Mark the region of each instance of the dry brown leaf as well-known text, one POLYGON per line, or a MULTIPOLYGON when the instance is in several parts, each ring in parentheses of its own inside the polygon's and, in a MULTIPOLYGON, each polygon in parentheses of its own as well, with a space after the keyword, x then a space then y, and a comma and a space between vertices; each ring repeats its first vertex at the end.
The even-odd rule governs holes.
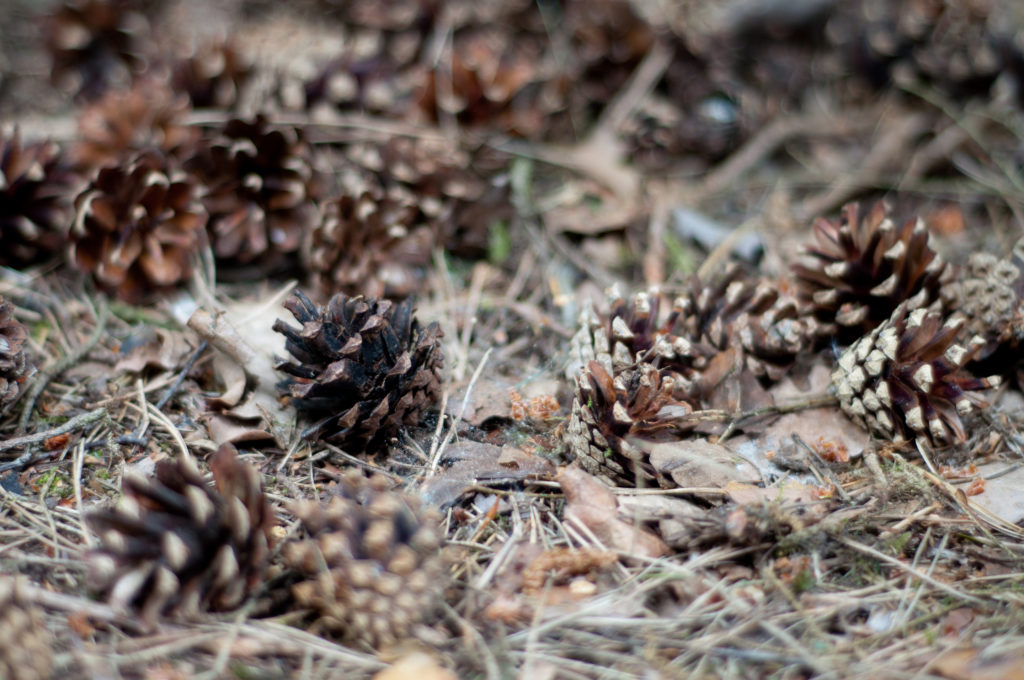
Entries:
POLYGON ((170 370, 175 369, 183 364, 187 357, 194 349, 187 340, 183 332, 157 327, 150 329, 151 333, 148 341, 135 346, 122 357, 114 366, 114 373, 127 372, 140 372, 148 368, 156 368, 162 370, 170 370))
POLYGON ((464 441, 452 444, 445 449, 443 461, 454 461, 449 467, 441 469, 433 476, 424 482, 421 492, 425 502, 438 507, 452 503, 468 488, 479 483, 505 483, 531 478, 550 478, 557 470, 550 461, 512 446, 499 446, 478 442, 464 441))
POLYGON ((512 387, 511 383, 501 379, 481 376, 474 385, 463 410, 463 401, 466 397, 466 388, 455 389, 447 401, 446 412, 449 416, 456 417, 462 412, 462 420, 471 425, 479 427, 489 420, 495 418, 513 419, 510 412, 511 404, 509 397, 509 391, 512 387))
POLYGON ((1017 656, 1013 656, 989 658, 981 658, 985 649, 973 648, 956 649, 945 652, 935 661, 933 668, 938 672, 951 680, 1024 680, 1024 660, 1017 656))
POLYGON ((441 666, 435 658, 423 652, 414 652, 401 658, 386 668, 373 675, 373 680, 458 680, 458 678, 452 671, 441 666))
POLYGON ((640 440, 630 442, 648 453, 650 464, 662 475, 670 479, 679 487, 721 488, 731 482, 755 482, 760 480, 760 475, 756 469, 724 445, 714 444, 702 439, 660 443, 653 443, 640 440))
POLYGON ((1000 476, 993 476, 1006 470, 1008 463, 993 463, 978 467, 978 473, 985 482, 984 491, 971 497, 971 502, 980 505, 986 510, 1011 524, 1017 524, 1024 519, 1024 496, 1019 492, 1024 486, 1024 469, 1014 470, 1000 476))
POLYGON ((568 467, 560 470, 557 477, 567 501, 564 515, 567 522, 576 521, 589 529, 607 548, 632 555, 655 558, 670 554, 668 546, 653 533, 634 524, 623 520, 618 515, 618 505, 615 496, 610 489, 595 478, 576 468, 568 467))

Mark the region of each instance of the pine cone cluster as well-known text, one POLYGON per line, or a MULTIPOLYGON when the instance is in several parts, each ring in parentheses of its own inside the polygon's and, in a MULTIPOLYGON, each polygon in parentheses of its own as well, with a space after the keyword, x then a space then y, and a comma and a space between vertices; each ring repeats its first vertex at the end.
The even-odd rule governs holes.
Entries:
POLYGON ((897 307, 891 318, 854 343, 840 357, 832 381, 844 412, 879 436, 899 441, 920 438, 934 448, 964 441, 966 436, 961 418, 985 403, 973 392, 999 386, 1000 377, 976 378, 962 370, 986 342, 976 335, 965 346, 956 342, 964 321, 955 317, 945 320, 940 313, 919 308, 911 310, 910 304, 904 303, 897 307))
POLYGON ((314 201, 320 197, 322 179, 311 163, 311 152, 298 129, 287 127, 270 127, 265 117, 258 116, 252 119, 232 119, 211 139, 205 140, 198 152, 184 164, 206 188, 201 199, 210 216, 208 229, 214 254, 223 264, 244 265, 260 261, 271 268, 280 266, 284 260, 295 255, 307 230, 317 221, 318 212, 314 201))
POLYGON ((446 589, 448 580, 447 565, 441 551, 443 543, 439 512, 423 508, 416 499, 400 491, 390 489, 390 482, 382 475, 367 480, 357 469, 347 473, 326 503, 299 500, 291 509, 300 522, 303 538, 286 544, 282 553, 286 562, 302 579, 291 588, 298 605, 314 609, 317 617, 314 628, 335 634, 347 641, 362 643, 377 648, 388 646, 409 636, 417 625, 427 620, 446 589))
POLYGON ((820 323, 819 335, 848 343, 887 320, 899 305, 906 302, 909 309, 923 308, 938 299, 940 290, 949 280, 951 272, 944 261, 929 245, 929 233, 922 219, 909 219, 898 228, 888 214, 888 208, 879 202, 862 218, 858 204, 845 205, 839 221, 820 218, 813 223, 817 245, 806 248, 810 262, 794 266, 802 298, 812 309, 815 317, 820 323))
POLYGON ((55 145, 47 142, 23 144, 17 131, 7 134, 0 130, 0 240, 4 244, 0 254, 0 265, 20 267, 40 262, 54 255, 64 246, 65 221, 70 213, 70 194, 73 189, 74 179, 66 162, 55 145))
POLYGON ((77 267, 92 274, 100 285, 128 301, 138 301, 148 291, 172 286, 186 279, 191 271, 193 257, 203 242, 207 215, 198 199, 196 184, 181 171, 169 166, 168 156, 146 152, 127 164, 102 168, 75 201, 76 217, 71 231, 72 259, 77 267))
POLYGON ((28 332, 25 326, 13 318, 14 305, 0 296, 0 413, 6 410, 20 395, 24 383, 35 374, 36 368, 30 360, 25 345, 28 338, 28 332))
POLYGON ((296 292, 284 305, 301 325, 298 329, 278 319, 272 328, 286 337, 286 349, 294 359, 279 362, 277 368, 289 376, 282 384, 293 405, 313 422, 302 436, 323 439, 344 447, 373 448, 398 432, 401 427, 418 423, 426 410, 440 398, 443 357, 440 344, 441 332, 436 322, 422 330, 415 319, 411 300, 395 305, 389 301, 337 294, 323 307, 316 306, 303 292, 296 292))
POLYGON ((7 680, 46 680, 50 678, 52 662, 51 636, 45 625, 42 611, 26 600, 19 590, 20 579, 5 576, 0 579, 0 678, 7 680))
POLYGON ((216 487, 211 489, 190 458, 158 461, 154 480, 126 474, 122 484, 123 496, 117 508, 93 512, 88 519, 103 545, 89 556, 89 580, 113 605, 137 610, 147 625, 153 625, 162 614, 177 613, 189 618, 205 611, 224 611, 238 607, 261 582, 270 556, 270 531, 276 521, 273 512, 263 494, 258 470, 238 459, 233 445, 222 445, 209 461, 216 487))

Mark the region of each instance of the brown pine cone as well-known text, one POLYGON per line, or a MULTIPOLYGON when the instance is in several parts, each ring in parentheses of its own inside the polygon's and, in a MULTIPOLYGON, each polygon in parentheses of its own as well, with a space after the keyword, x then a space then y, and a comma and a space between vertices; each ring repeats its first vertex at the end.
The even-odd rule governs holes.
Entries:
POLYGON ((148 38, 151 29, 144 12, 140 11, 142 3, 135 0, 66 0, 45 18, 43 28, 46 45, 52 59, 51 81, 63 90, 90 99, 98 97, 109 87, 127 87, 135 76, 144 70, 146 64, 142 52, 142 46, 148 38))
POLYGON ((279 362, 277 368, 290 376, 282 385, 297 410, 315 421, 303 431, 302 436, 323 439, 351 449, 350 454, 373 448, 397 433, 401 427, 418 423, 424 411, 439 400, 443 359, 440 340, 442 334, 436 321, 423 330, 414 318, 412 304, 408 299, 395 306, 389 301, 337 294, 322 308, 312 303, 306 295, 298 291, 284 303, 302 327, 295 328, 280 320, 275 321, 273 329, 287 337, 286 348, 295 360, 279 362))
POLYGON ((447 565, 441 551, 444 542, 440 524, 440 515, 434 508, 423 508, 418 500, 400 491, 390 489, 390 481, 381 475, 367 480, 357 469, 346 474, 328 502, 298 501, 291 508, 301 523, 303 538, 284 545, 282 553, 286 563, 304 579, 293 586, 292 592, 299 605, 314 609, 317 616, 314 629, 330 631, 348 641, 359 642, 374 648, 386 647, 410 636, 417 625, 428 620, 443 595, 449 579, 447 565))
POLYGON ((51 636, 46 627, 42 611, 26 600, 19 591, 20 578, 2 577, 0 581, 0 678, 7 680, 48 680, 51 676, 53 651, 51 647, 51 636))
POLYGON ((674 395, 675 382, 671 372, 644 361, 610 373, 600 361, 589 362, 576 381, 576 389, 566 435, 570 450, 585 470, 614 483, 628 486, 649 485, 652 481, 665 488, 675 486, 674 482, 651 466, 646 452, 632 441, 638 439, 652 441, 678 438, 693 427, 695 423, 680 422, 679 418, 693 412, 690 404, 674 395))
POLYGON ((80 139, 72 151, 77 167, 88 170, 120 163, 139 153, 154 150, 182 159, 191 151, 198 138, 199 129, 188 126, 182 119, 190 111, 187 97, 175 95, 165 83, 147 78, 138 82, 128 90, 111 90, 83 110, 78 121, 80 139))
POLYGON ((734 348, 743 352, 743 366, 755 376, 773 381, 781 379, 799 356, 809 348, 817 329, 817 323, 803 314, 795 299, 780 292, 780 282, 762 278, 749 278, 738 266, 730 265, 720 274, 705 282, 695 276, 691 278, 689 291, 675 300, 670 318, 670 327, 675 334, 688 338, 693 343, 704 343, 720 353, 734 348))
POLYGON ((325 299, 338 292, 351 295, 360 294, 372 297, 404 298, 415 292, 422 283, 435 246, 435 231, 412 203, 400 202, 382 196, 381 192, 370 189, 356 194, 345 194, 327 202, 323 207, 324 218, 312 232, 307 264, 314 284, 325 299))
POLYGON ((277 519, 263 494, 258 470, 238 458, 233 445, 223 444, 209 461, 216 489, 208 485, 190 458, 158 461, 154 480, 126 474, 122 484, 123 496, 117 508, 96 511, 87 518, 102 543, 89 557, 89 581, 112 605, 137 609, 146 625, 153 626, 159 616, 173 612, 192 618, 205 611, 225 611, 237 608, 254 589, 261 585, 270 554, 271 530, 277 519))
POLYGON ((180 57, 174 65, 171 80, 174 90, 187 95, 193 107, 200 108, 232 109, 242 101, 244 91, 254 74, 253 60, 243 54, 236 43, 228 38, 203 42, 186 55, 180 57))
POLYGON ((22 385, 35 374, 36 368, 29 358, 25 344, 28 338, 28 332, 25 326, 13 318, 14 307, 10 302, 0 297, 0 414, 15 402, 22 390, 22 385))
POLYGON ((70 214, 70 195, 73 191, 74 179, 66 162, 54 144, 46 142, 23 144, 17 131, 7 135, 0 129, 0 240, 3 244, 0 254, 0 266, 21 267, 43 261, 64 247, 66 222, 70 214))
POLYGON ((922 219, 909 219, 900 228, 888 217, 886 204, 878 203, 862 219, 857 203, 844 205, 839 221, 820 218, 813 223, 817 245, 805 248, 810 261, 793 267, 798 280, 801 296, 820 323, 819 337, 849 342, 870 331, 889 318, 897 307, 906 300, 909 310, 925 307, 935 301, 951 273, 945 262, 928 244, 929 233, 922 219))
POLYGON ((137 301, 148 291, 171 287, 187 279, 192 270, 192 259, 203 242, 207 214, 196 197, 198 187, 181 171, 168 167, 166 157, 153 153, 146 153, 127 164, 100 169, 90 184, 75 200, 76 217, 71 231, 72 249, 71 258, 79 269, 91 273, 99 284, 129 302, 137 301))
POLYGON ((984 344, 984 340, 976 335, 966 346, 958 344, 956 339, 964 322, 962 318, 951 318, 944 323, 941 314, 923 309, 913 309, 905 303, 896 308, 891 318, 857 341, 842 354, 832 378, 843 411, 877 435, 897 441, 918 438, 935 447, 965 441, 965 432, 961 418, 986 403, 972 392, 999 386, 1000 377, 974 378, 962 370, 984 344))
POLYGON ((290 127, 270 128, 265 117, 258 116, 250 120, 232 119, 186 163, 186 168, 196 176, 205 187, 203 202, 210 216, 208 227, 214 254, 223 264, 242 265, 260 261, 272 268, 294 257, 305 233, 318 219, 318 211, 314 201, 320 197, 322 176, 311 166, 311 151, 298 130, 290 127))

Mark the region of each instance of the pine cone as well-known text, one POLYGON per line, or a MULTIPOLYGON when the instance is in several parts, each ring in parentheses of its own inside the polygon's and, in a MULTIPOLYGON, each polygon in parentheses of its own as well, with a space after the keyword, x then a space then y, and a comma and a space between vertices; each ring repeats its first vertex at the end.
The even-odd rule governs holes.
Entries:
POLYGON ((111 90, 82 111, 78 122, 80 139, 74 148, 73 154, 78 167, 90 170, 99 167, 121 163, 139 153, 155 149, 180 159, 186 156, 198 139, 198 129, 187 126, 183 120, 189 109, 187 98, 175 95, 164 83, 152 80, 141 80, 128 90, 111 90))
POLYGON ((220 39, 202 43, 175 63, 171 82, 176 92, 185 92, 194 108, 213 108, 231 110, 239 104, 243 93, 254 73, 253 61, 242 53, 231 39, 220 39))
POLYGON ((155 480, 126 475, 123 481, 123 496, 117 508, 93 512, 88 519, 103 545, 89 556, 90 581, 113 605, 137 609, 146 625, 153 625, 160 615, 176 612, 192 619, 202 611, 223 611, 235 608, 261 583, 270 555, 270 532, 277 519, 264 495, 257 469, 238 459, 233 445, 223 444, 209 461, 216 488, 209 487, 191 459, 164 460, 157 463, 155 480))
POLYGON ((294 406, 315 421, 303 432, 302 437, 322 438, 343 447, 372 448, 395 434, 402 426, 418 424, 424 411, 440 398, 443 356, 440 343, 441 331, 436 322, 421 330, 413 315, 412 303, 408 299, 396 306, 388 301, 335 294, 324 308, 314 305, 302 292, 296 292, 284 305, 302 325, 299 330, 277 319, 272 328, 287 337, 286 348, 295 361, 281 361, 277 368, 292 377, 282 383, 294 406))
POLYGON ((669 323, 673 333, 687 338, 693 343, 702 343, 721 353, 733 348, 743 351, 743 366, 756 377, 774 381, 782 379, 798 356, 807 350, 817 329, 817 322, 803 315, 796 300, 779 291, 779 282, 763 278, 751 279, 738 266, 730 265, 720 274, 705 283, 695 276, 691 278, 689 291, 675 301, 669 323))
POLYGON ((14 307, 10 302, 0 297, 0 412, 5 411, 19 396, 23 383, 35 374, 37 368, 30 362, 25 345, 29 335, 25 326, 13 318, 14 307))
POLYGON ((927 306, 935 300, 950 274, 945 262, 928 244, 929 232, 921 219, 911 219, 898 228, 888 216, 886 205, 878 202, 862 220, 856 203, 844 206, 839 222, 820 218, 813 224, 818 245, 805 249, 812 262, 793 266, 803 297, 820 323, 819 336, 849 342, 871 330, 890 317, 897 306, 906 301, 910 310, 927 306))
POLYGON ((625 486, 646 485, 653 481, 666 488, 676 485, 651 466, 646 452, 629 440, 638 439, 653 441, 678 438, 681 434, 693 428, 693 423, 680 423, 679 418, 692 412, 691 404, 674 396, 675 382, 669 370, 656 368, 652 363, 642 362, 610 373, 601 362, 594 360, 588 363, 576 382, 576 389, 566 435, 570 450, 588 472, 625 486))
POLYGON ((943 307, 967 318, 961 337, 981 336, 985 341, 985 346, 979 353, 978 358, 982 360, 1002 345, 1018 346, 1024 337, 1024 317, 1021 310, 1021 302, 1024 295, 1024 238, 1016 243, 1011 254, 1001 259, 989 253, 973 253, 960 276, 941 290, 943 307))
POLYGON ((148 38, 149 23, 136 0, 66 0, 46 18, 44 24, 45 41, 52 58, 51 80, 57 87, 89 99, 95 99, 109 87, 127 87, 135 76, 146 67, 141 47, 148 38))
POLYGON ((271 129, 262 115, 251 120, 235 119, 228 122, 216 137, 186 163, 186 168, 197 176, 206 187, 203 200, 210 217, 208 227, 214 254, 219 260, 231 265, 248 264, 260 260, 272 268, 296 254, 305 232, 317 221, 318 213, 314 201, 320 197, 322 179, 310 163, 310 149, 297 129, 288 127, 271 129))
POLYGON ((50 678, 53 652, 51 648, 51 636, 45 625, 42 611, 24 598, 19 591, 20 578, 2 577, 0 581, 0 678, 7 680, 46 680, 50 678))
POLYGON ((907 303, 898 306, 891 318, 860 339, 842 354, 832 378, 843 411, 879 436, 899 441, 917 437, 934 447, 965 441, 965 431, 960 418, 985 405, 984 401, 970 392, 998 386, 1000 377, 973 378, 961 370, 977 353, 985 341, 976 335, 965 347, 957 343, 956 339, 964 322, 962 318, 951 318, 944 323, 940 314, 922 309, 911 310, 907 303))
POLYGON ((315 286, 326 299, 337 292, 375 297, 404 298, 416 291, 421 284, 435 245, 434 229, 426 222, 414 204, 385 199, 379 191, 368 190, 355 194, 346 194, 327 202, 323 208, 324 219, 312 232, 308 267, 315 286))
POLYGON ((76 216, 72 231, 72 259, 80 270, 92 273, 98 283, 127 301, 136 302, 149 290, 165 288, 183 282, 191 273, 191 260, 203 241, 207 215, 196 197, 196 185, 182 172, 168 167, 166 158, 154 153, 143 154, 127 165, 102 168, 75 202, 76 216))
POLYGON ((17 131, 7 135, 0 129, 0 240, 3 244, 0 254, 0 265, 19 267, 41 262, 63 248, 65 241, 63 231, 70 212, 70 195, 73 184, 73 176, 55 145, 47 142, 23 144, 17 131))
POLYGON ((359 471, 349 471, 328 502, 298 501, 291 508, 301 522, 304 538, 284 545, 283 556, 288 565, 306 579, 292 586, 293 595, 301 606, 314 609, 319 617, 313 629, 325 629, 351 641, 360 642, 375 648, 388 646, 410 635, 418 624, 427 620, 446 589, 448 578, 447 566, 441 552, 443 541, 439 513, 433 509, 424 509, 417 499, 399 491, 391 490, 389 481, 381 475, 367 480, 359 471))

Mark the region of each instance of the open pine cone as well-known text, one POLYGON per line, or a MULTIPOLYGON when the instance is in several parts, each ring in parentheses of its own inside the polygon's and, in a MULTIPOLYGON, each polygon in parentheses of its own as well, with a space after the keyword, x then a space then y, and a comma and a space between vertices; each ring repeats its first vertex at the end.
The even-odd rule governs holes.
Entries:
POLYGON ((0 265, 19 267, 43 261, 63 248, 65 240, 64 232, 66 219, 70 214, 70 194, 74 181, 70 169, 54 144, 46 142, 23 144, 17 131, 7 135, 0 129, 0 241, 4 245, 0 252, 0 265))
POLYGON ((414 316, 410 299, 394 306, 390 301, 336 294, 322 309, 301 292, 297 291, 284 305, 303 326, 295 328, 280 320, 275 321, 273 329, 287 337, 286 348, 294 360, 280 362, 277 368, 290 376, 282 384, 295 408, 315 421, 303 433, 303 437, 321 438, 344 447, 358 447, 352 453, 378 445, 398 432, 401 427, 418 423, 424 411, 440 398, 443 356, 440 343, 441 331, 436 322, 421 330, 414 316))
POLYGON ((316 287, 326 299, 335 293, 361 294, 372 297, 405 298, 418 289, 430 262, 435 243, 435 232, 412 202, 397 201, 382 196, 381 192, 369 189, 356 194, 345 194, 327 202, 323 208, 323 221, 312 231, 308 267, 316 287))
POLYGON ((303 579, 292 587, 293 594, 299 605, 315 609, 318 618, 313 628, 333 632, 348 641, 358 641, 375 648, 385 647, 409 636, 416 625, 428 619, 444 592, 448 579, 447 565, 441 551, 443 543, 439 512, 423 508, 418 500, 398 490, 391 490, 389 480, 381 475, 367 480, 357 469, 346 474, 327 502, 298 501, 291 508, 300 521, 304 538, 285 544, 282 553, 286 562, 303 579))
POLYGON ((879 436, 901 441, 918 437, 934 447, 965 441, 965 432, 961 418, 986 403, 972 392, 998 386, 1000 377, 974 378, 961 369, 986 343, 976 335, 965 347, 955 341, 965 321, 954 316, 945 322, 939 313, 918 308, 911 311, 907 303, 898 306, 891 318, 857 341, 842 354, 832 378, 843 411, 879 436))
POLYGON ((7 409, 18 397, 22 390, 22 386, 37 370, 29 359, 25 345, 28 338, 28 332, 25 326, 13 318, 13 305, 8 301, 0 297, 0 413, 7 409))
POLYGON ((190 111, 187 97, 175 94, 167 85, 155 79, 143 79, 127 90, 110 90, 83 110, 78 121, 80 139, 72 151, 78 168, 90 169, 120 163, 139 153, 154 150, 182 159, 188 154, 198 138, 198 129, 185 124, 183 118, 190 111))
POLYGON ((653 481, 664 487, 675 486, 674 482, 662 475, 649 464, 647 453, 631 440, 640 439, 651 441, 668 438, 677 439, 695 424, 678 420, 693 411, 689 403, 674 396, 675 382, 670 372, 645 361, 610 373, 600 361, 592 360, 577 379, 571 414, 566 431, 566 439, 572 452, 584 469, 613 483, 629 486, 646 485, 653 481))
POLYGON ((71 233, 72 259, 81 270, 92 273, 98 283, 128 302, 138 301, 147 291, 169 287, 184 281, 190 275, 193 256, 203 242, 207 214, 196 197, 198 187, 183 172, 168 167, 166 157, 146 152, 128 164, 100 169, 90 184, 75 200, 76 217, 71 233))
POLYGON ((225 264, 240 265, 261 261, 273 268, 296 254, 305 232, 318 220, 318 211, 314 201, 320 197, 322 179, 311 164, 310 149, 296 128, 270 128, 262 115, 249 120, 232 119, 194 156, 186 162, 186 168, 197 176, 205 187, 203 202, 210 216, 208 228, 214 255, 225 264))
POLYGON ((813 224, 817 245, 806 248, 810 262, 794 266, 802 296, 820 322, 819 337, 849 342, 871 330, 890 317, 897 306, 906 301, 909 310, 925 307, 935 301, 950 272, 944 261, 928 244, 929 232, 921 219, 909 219, 900 228, 888 217, 886 205, 878 203, 862 218, 857 203, 845 205, 838 221, 820 218, 813 224))
POLYGON ((101 547, 89 556, 90 582, 115 606, 136 608, 145 624, 154 625, 158 616, 172 612, 191 618, 204 611, 223 611, 235 608, 261 583, 269 559, 270 532, 277 519, 264 496, 258 471, 240 459, 232 444, 222 445, 209 461, 216 488, 209 487, 191 459, 164 460, 157 463, 155 480, 126 475, 123 482, 123 496, 117 508, 96 511, 87 518, 101 540, 101 547))
POLYGON ((232 109, 241 102, 244 91, 254 74, 253 60, 244 55, 241 49, 230 38, 203 42, 177 60, 173 66, 172 81, 174 89, 187 95, 193 107, 202 108, 232 109))
POLYGON ((47 17, 43 26, 46 45, 52 57, 51 81, 64 90, 81 95, 87 99, 94 99, 111 86, 124 87, 129 85, 133 77, 146 68, 141 48, 149 33, 149 23, 145 15, 139 11, 141 3, 134 0, 66 0, 47 17))
POLYGON ((52 657, 51 636, 46 627, 42 611, 27 601, 19 591, 21 579, 4 576, 0 580, 0 678, 7 680, 48 680, 51 676, 52 657))

